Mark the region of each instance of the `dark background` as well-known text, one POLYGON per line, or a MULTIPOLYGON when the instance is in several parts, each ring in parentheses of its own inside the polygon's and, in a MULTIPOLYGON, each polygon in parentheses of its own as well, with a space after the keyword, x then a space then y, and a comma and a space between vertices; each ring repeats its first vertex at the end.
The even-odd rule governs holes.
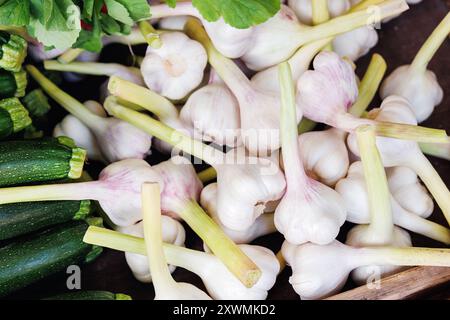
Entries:
MULTIPOLYGON (((421 45, 449 10, 450 1, 438 0, 424 0, 419 4, 414 6, 400 17, 382 26, 379 32, 380 40, 378 44, 370 53, 379 53, 386 59, 388 65, 388 74, 398 66, 410 63, 421 45)), ((93 263, 82 268, 82 290, 106 290, 117 293, 125 293, 130 295, 135 299, 153 299, 153 288, 151 284, 143 284, 135 280, 125 261, 123 253, 105 249, 104 253, 93 263)), ((422 125, 426 126, 445 129, 450 133, 450 39, 442 47, 430 64, 429 68, 437 74, 439 81, 445 92, 444 102, 436 108, 434 114, 422 125)), ((66 284, 66 274, 62 273, 46 279, 14 294, 9 298, 16 299, 27 299, 44 297, 67 291, 66 284)), ((98 88, 106 78, 100 77, 87 77, 82 81, 75 84, 64 84, 63 88, 81 101, 98 98, 98 88)), ((299 299, 288 282, 291 270, 287 267, 279 277, 276 284, 269 294, 268 299, 299 299)), ((130 65, 131 60, 129 47, 117 45, 112 45, 105 48, 102 53, 101 62, 118 62, 130 65)), ((178 281, 190 282, 204 289, 199 277, 179 267, 174 273, 174 278, 178 281)), ((434 299, 439 298, 450 299, 450 282, 423 295, 417 298, 434 299)), ((255 244, 267 246, 276 252, 280 247, 282 239, 281 235, 277 234, 258 239, 255 244)), ((450 181, 450 166, 448 161, 431 158, 433 164, 448 185, 450 181)), ((420 236, 413 235, 414 246, 442 247, 442 244, 420 236)), ((197 249, 202 250, 202 241, 186 228, 188 233, 186 246, 197 249)), ((51 114, 49 129, 65 115, 61 107, 54 107, 51 114)), ((357 61, 357 74, 363 75, 370 59, 371 54, 357 61)), ((101 167, 95 163, 91 163, 86 166, 94 178, 101 167)), ((446 225, 445 219, 442 214, 436 210, 431 219, 446 225)), ((150 163, 157 163, 165 159, 160 155, 154 152, 148 159, 150 163)), ((352 225, 346 222, 338 239, 343 240, 346 233, 352 225)), ((136 54, 143 55, 146 48, 141 46, 133 49, 136 54)), ((345 289, 355 287, 350 279, 345 289)), ((379 106, 379 98, 371 106, 379 106)))

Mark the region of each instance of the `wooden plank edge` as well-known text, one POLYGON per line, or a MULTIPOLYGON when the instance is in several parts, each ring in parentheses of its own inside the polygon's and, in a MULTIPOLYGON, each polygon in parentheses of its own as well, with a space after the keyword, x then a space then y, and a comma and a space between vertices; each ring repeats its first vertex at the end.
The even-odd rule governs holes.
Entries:
POLYGON ((450 281, 450 267, 415 267, 380 280, 380 285, 378 288, 370 288, 366 285, 361 286, 351 290, 337 294, 327 298, 326 300, 400 300, 407 299, 414 296, 450 281))

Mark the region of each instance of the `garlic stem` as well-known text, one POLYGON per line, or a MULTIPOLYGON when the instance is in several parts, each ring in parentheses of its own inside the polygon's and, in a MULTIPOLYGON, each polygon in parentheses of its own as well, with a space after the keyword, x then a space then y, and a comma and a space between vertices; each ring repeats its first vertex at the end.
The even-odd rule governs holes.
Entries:
POLYGON ((185 15, 200 18, 198 11, 194 8, 191 2, 182 3, 178 2, 175 8, 170 8, 167 4, 153 5, 151 7, 151 18, 154 19, 169 17, 174 16, 183 16, 185 15))
POLYGON ((160 191, 159 184, 155 183, 143 183, 141 195, 142 203, 142 207, 144 234, 144 238, 150 270, 152 277, 152 282, 156 293, 164 291, 175 285, 175 281, 172 277, 166 261, 163 249, 160 202, 160 191))
POLYGON ((79 55, 83 53, 84 51, 84 49, 76 48, 70 48, 58 57, 57 59, 60 63, 64 64, 69 63, 77 59, 79 55))
POLYGON ((450 267, 450 249, 404 247, 400 248, 390 247, 374 247, 370 248, 364 248, 358 249, 358 254, 354 257, 355 262, 358 266, 365 265, 384 265, 407 266, 435 266, 450 267))
POLYGON ((63 91, 57 86, 47 78, 35 67, 31 65, 24 66, 27 71, 44 90, 47 94, 65 109, 77 118, 82 122, 88 127, 93 130, 103 130, 106 119, 97 115, 93 113, 85 106, 77 100, 68 94, 63 91))
MULTIPOLYGON (((318 25, 327 21, 330 20, 330 16, 328 8, 328 0, 315 0, 317 1, 312 1, 312 21, 313 25, 318 25)), ((331 51, 333 51, 332 43, 331 42, 331 37, 330 40, 324 47, 324 50, 331 51)), ((298 79, 296 78, 294 77, 294 79, 298 79)))
POLYGON ((83 62, 73 62, 64 64, 59 62, 55 60, 45 60, 44 63, 44 67, 46 70, 50 70, 66 72, 72 72, 84 74, 103 76, 112 76, 121 72, 125 70, 128 72, 138 74, 140 70, 130 67, 126 67, 120 64, 114 63, 83 62))
POLYGON ((242 251, 223 231, 203 210, 196 201, 192 200, 185 203, 184 207, 179 214, 180 216, 207 245, 210 249, 225 265, 245 286, 250 288, 257 282, 261 275, 261 271, 242 251))
POLYGON ((430 61, 438 50, 442 44, 447 38, 450 32, 450 14, 449 12, 432 33, 423 45, 419 51, 411 64, 411 68, 417 72, 425 72, 430 61))
POLYGON ((130 33, 131 34, 125 35, 111 35, 103 37, 102 42, 103 40, 103 45, 105 46, 112 43, 117 43, 130 46, 142 44, 146 44, 147 43, 144 37, 140 31, 139 29, 135 29, 133 28, 130 33))
POLYGON ((223 152, 219 151, 208 145, 206 145, 200 141, 193 139, 183 133, 176 130, 166 125, 161 122, 141 113, 124 107, 118 104, 113 97, 108 97, 104 105, 105 109, 112 115, 131 124, 136 127, 169 144, 176 148, 188 153, 206 162, 213 166, 217 166, 222 163, 225 156, 223 152))
POLYGON ((364 10, 369 8, 369 7, 378 5, 384 2, 386 0, 364 0, 352 6, 348 12, 355 12, 364 10))
POLYGON ((139 106, 151 112, 155 115, 163 122, 178 120, 179 114, 178 110, 173 104, 173 103, 164 97, 146 88, 126 80, 120 78, 116 76, 111 76, 108 85, 108 89, 111 94, 126 101, 139 106))
POLYGON ((386 175, 379 152, 376 146, 376 139, 374 126, 366 126, 357 127, 356 134, 361 158, 363 166, 366 185, 368 193, 370 216, 370 222, 367 231, 369 238, 381 243, 390 243, 392 240, 394 228, 391 205, 391 198, 386 175))
POLYGON ((420 147, 422 151, 423 152, 428 155, 436 157, 450 161, 450 142, 449 142, 445 144, 436 144, 424 143, 420 143, 420 147))
POLYGON ((162 44, 159 33, 154 29, 150 22, 146 21, 140 21, 139 23, 138 21, 138 26, 141 33, 148 44, 150 46, 153 48, 157 49, 161 48, 162 44))
POLYGON ((353 12, 337 17, 319 25, 306 29, 299 29, 296 41, 299 46, 317 40, 347 32, 366 25, 371 22, 378 22, 384 19, 401 13, 405 11, 409 8, 404 0, 388 0, 377 6, 377 13, 375 16, 373 11, 359 11, 353 12))
POLYGON ((216 170, 212 167, 209 168, 202 171, 197 174, 202 183, 206 183, 211 181, 217 178, 217 174, 216 170))
POLYGON ((23 202, 50 201, 59 200, 102 200, 102 194, 108 191, 105 190, 100 182, 96 181, 86 182, 62 184, 41 185, 31 186, 24 186, 4 188, 0 188, 0 204, 5 204, 23 202))
MULTIPOLYGON (((356 101, 350 109, 349 112, 356 117, 361 117, 370 104, 376 94, 378 89, 386 70, 386 63, 382 56, 378 54, 374 54, 371 59, 370 63, 362 80, 359 86, 359 92, 358 97, 356 101)), ((315 122, 306 118, 303 118, 300 123, 298 129, 299 134, 301 134, 313 130, 316 125, 315 122)))
MULTIPOLYGON (((87 230, 83 239, 85 243, 96 245, 120 251, 138 254, 146 256, 147 254, 145 243, 143 238, 142 238, 121 233, 109 229, 92 226, 87 230)), ((198 274, 201 269, 207 267, 210 254, 166 243, 163 243, 163 250, 168 264, 177 266, 198 274)))
POLYGON ((357 117, 361 117, 364 112, 368 107, 375 96, 386 71, 387 65, 385 61, 382 56, 378 54, 374 54, 371 59, 369 66, 359 86, 359 93, 358 98, 349 111, 353 115, 357 117))
POLYGON ((393 216, 394 224, 413 232, 419 234, 423 235, 431 239, 441 242, 445 244, 450 245, 450 229, 449 229, 434 222, 423 218, 417 215, 406 210, 398 204, 398 202, 391 196, 391 201, 394 212, 395 210, 395 215, 393 216))
POLYGON ((223 80, 239 101, 242 101, 249 98, 250 94, 255 91, 250 81, 234 62, 230 59, 225 57, 214 47, 205 30, 198 20, 191 18, 185 23, 185 31, 188 36, 202 44, 207 52, 209 62, 219 76, 223 80))
POLYGON ((416 156, 408 159, 408 162, 413 170, 414 170, 424 183, 430 192, 433 196, 443 213, 448 223, 450 224, 450 192, 446 185, 441 178, 428 159, 419 151, 416 156))
POLYGON ((279 65, 278 71, 280 86, 281 102, 280 133, 283 161, 288 189, 302 188, 306 187, 308 178, 304 169, 302 161, 299 156, 298 135, 296 119, 297 119, 296 113, 295 90, 291 72, 288 62, 284 62, 279 65))
POLYGON ((365 124, 374 126, 376 130, 376 135, 386 137, 419 142, 434 143, 445 143, 449 141, 449 137, 447 135, 445 130, 424 127, 413 125, 402 124, 387 122, 380 122, 370 119, 358 118, 348 113, 339 113, 341 114, 336 114, 333 120, 334 124, 333 126, 348 132, 353 132, 357 127, 365 124))

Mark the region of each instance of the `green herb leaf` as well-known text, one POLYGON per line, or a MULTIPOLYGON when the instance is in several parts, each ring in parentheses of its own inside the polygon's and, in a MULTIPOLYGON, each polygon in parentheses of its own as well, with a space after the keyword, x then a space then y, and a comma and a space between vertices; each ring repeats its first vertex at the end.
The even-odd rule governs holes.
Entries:
POLYGON ((116 20, 128 25, 132 25, 133 21, 130 16, 126 7, 120 3, 115 0, 105 0, 105 3, 107 7, 109 16, 110 16, 116 20))
POLYGON ((84 0, 82 14, 83 18, 85 18, 89 20, 91 20, 93 15, 94 9, 94 0, 84 0))
POLYGON ((47 47, 54 47, 60 49, 66 49, 71 47, 75 42, 79 35, 81 30, 80 19, 80 12, 79 7, 74 4, 71 0, 30 0, 32 16, 28 26, 28 31, 47 47))
POLYGON ((28 1, 18 0, 5 0, 0 5, 0 24, 4 25, 13 26, 24 26, 28 24, 30 19, 30 6, 28 1))
POLYGON ((172 8, 175 8, 176 6, 177 1, 175 0, 166 0, 167 5, 172 8))
POLYGON ((265 22, 280 10, 280 0, 223 0, 219 1, 215 0, 193 0, 192 3, 199 11, 206 20, 211 22, 216 21, 221 17, 223 17, 224 21, 232 26, 240 29, 244 29, 265 22))
POLYGON ((146 19, 149 19, 151 15, 150 12, 150 7, 147 1, 148 0, 114 0, 116 1, 123 5, 128 11, 130 16, 134 21, 138 21, 146 19))

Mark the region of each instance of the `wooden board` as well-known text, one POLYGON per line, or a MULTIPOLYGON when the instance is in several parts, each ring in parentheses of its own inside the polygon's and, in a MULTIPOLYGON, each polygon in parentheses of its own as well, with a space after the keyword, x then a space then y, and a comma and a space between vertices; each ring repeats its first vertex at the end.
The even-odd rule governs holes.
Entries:
POLYGON ((447 284, 450 280, 450 268, 440 267, 414 267, 381 280, 378 289, 370 288, 366 285, 329 297, 325 300, 399 300, 415 298, 426 296, 427 293, 439 286, 447 284))

